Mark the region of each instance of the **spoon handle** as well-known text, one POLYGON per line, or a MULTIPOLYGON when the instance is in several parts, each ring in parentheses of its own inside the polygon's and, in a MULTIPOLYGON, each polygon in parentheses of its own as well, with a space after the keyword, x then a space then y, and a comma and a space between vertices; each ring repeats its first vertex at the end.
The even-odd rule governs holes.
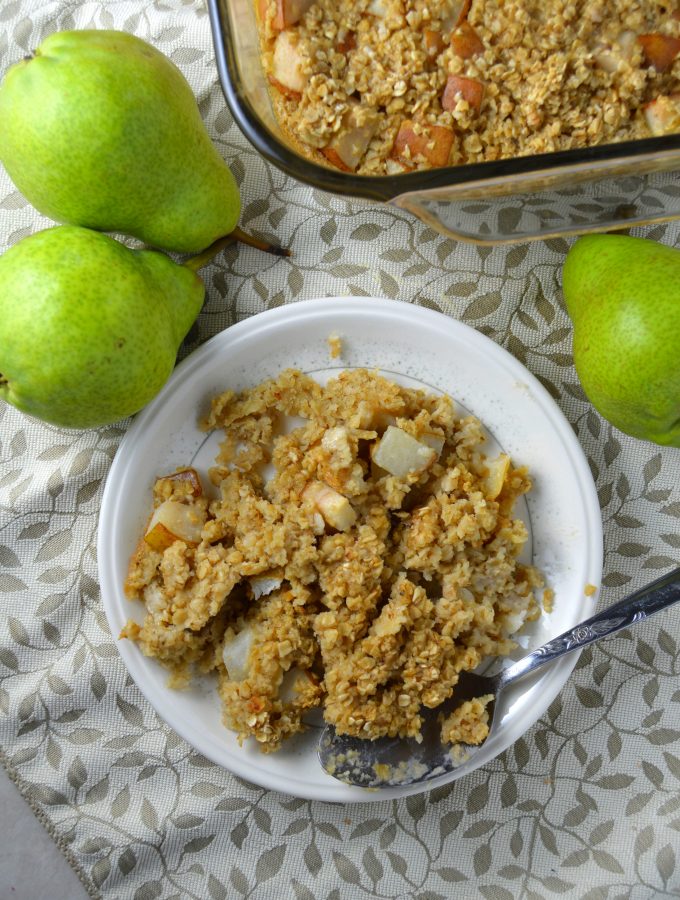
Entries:
POLYGON ((499 686, 514 681, 556 659, 645 619, 651 615, 680 601, 680 568, 677 568, 620 601, 549 641, 504 670, 499 675, 499 686))

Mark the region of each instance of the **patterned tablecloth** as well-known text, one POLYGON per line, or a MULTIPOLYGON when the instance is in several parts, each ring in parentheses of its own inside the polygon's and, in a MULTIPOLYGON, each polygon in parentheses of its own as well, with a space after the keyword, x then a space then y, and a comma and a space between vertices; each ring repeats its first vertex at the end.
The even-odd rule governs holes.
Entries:
MULTIPOLYGON (((3 404, 0 408, 0 732, 3 764, 95 898, 296 898, 300 900, 352 900, 363 897, 435 899, 448 898, 655 898, 680 894, 680 699, 677 608, 584 653, 576 672, 544 718, 499 759, 452 785, 401 801, 347 806, 305 801, 250 785, 202 758, 159 719, 126 673, 106 623, 99 596, 94 542, 102 488, 127 422, 87 432, 71 432, 36 423, 3 404)), ((184 71, 196 93, 204 119, 243 188, 242 226, 274 237, 294 250, 292 260, 271 258, 247 248, 230 248, 207 271, 208 299, 181 355, 236 321, 278 305, 316 296, 347 294, 381 295, 429 307, 477 327, 520 359, 543 381, 573 425, 596 477, 605 528, 604 604, 676 566, 680 544, 680 453, 621 435, 593 411, 579 387, 570 356, 571 330, 560 293, 560 272, 569 243, 561 239, 494 249, 456 244, 397 210, 349 203, 293 182, 260 160, 230 120, 217 79, 206 11, 201 0, 3 0, 0 10, 0 64, 3 71, 57 28, 123 28, 153 42, 184 71)), ((0 176, 0 249, 49 224, 24 201, 3 172, 0 176)), ((647 235, 673 245, 680 239, 680 225, 647 229, 647 235)))

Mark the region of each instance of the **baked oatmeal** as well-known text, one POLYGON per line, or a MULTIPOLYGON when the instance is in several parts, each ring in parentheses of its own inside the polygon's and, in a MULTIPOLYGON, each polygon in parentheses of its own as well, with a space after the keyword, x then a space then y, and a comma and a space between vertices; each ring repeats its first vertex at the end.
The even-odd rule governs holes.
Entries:
MULTIPOLYGON (((419 735, 422 707, 435 708, 452 695, 460 672, 476 668, 484 658, 504 656, 516 646, 512 636, 540 614, 541 573, 518 560, 528 536, 524 524, 513 512, 516 499, 531 488, 527 470, 513 466, 507 454, 486 458, 483 428, 475 417, 458 415, 451 399, 400 386, 365 368, 343 371, 324 386, 299 371, 291 369, 240 394, 227 391, 214 398, 205 427, 225 432, 206 491, 195 469, 187 468, 156 479, 150 522, 132 558, 125 586, 128 597, 144 602, 147 612, 141 625, 130 620, 121 633, 169 669, 171 686, 184 687, 196 673, 216 672, 225 724, 243 739, 253 736, 265 752, 277 750, 285 738, 304 729, 304 713, 317 706, 339 733, 370 738, 419 735)), ((441 722, 444 741, 480 744, 488 734, 487 696, 469 701, 441 722)))
POLYGON ((272 87, 271 94, 280 124, 298 151, 313 160, 359 174, 380 175, 565 150, 680 131, 680 15, 675 0, 257 0, 264 67, 272 87))

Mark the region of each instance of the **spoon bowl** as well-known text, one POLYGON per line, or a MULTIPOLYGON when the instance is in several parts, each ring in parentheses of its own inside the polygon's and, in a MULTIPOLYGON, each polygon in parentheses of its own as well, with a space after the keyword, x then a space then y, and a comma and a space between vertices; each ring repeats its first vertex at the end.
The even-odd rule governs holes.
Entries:
POLYGON ((327 772, 345 783, 368 788, 374 788, 419 783, 467 766, 482 745, 459 744, 452 746, 443 744, 440 735, 440 719, 457 708, 463 702, 492 692, 495 698, 486 707, 491 724, 494 720, 496 691, 499 676, 483 676, 473 672, 462 672, 453 695, 436 709, 423 709, 420 738, 382 738, 371 740, 336 733, 332 726, 326 726, 319 742, 319 757, 323 767, 327 772))
POLYGON ((513 684, 527 675, 565 655, 643 620, 651 615, 680 601, 680 567, 551 640, 494 675, 487 676, 472 672, 462 672, 453 694, 447 701, 434 709, 423 709, 423 722, 419 738, 381 738, 370 740, 339 734, 330 724, 324 728, 319 742, 318 755, 324 771, 346 784, 375 789, 421 783, 437 778, 446 773, 471 767, 475 755, 482 745, 458 744, 452 746, 443 744, 440 735, 440 720, 467 700, 492 693, 494 699, 488 704, 489 730, 487 741, 500 726, 496 713, 501 695, 513 684))

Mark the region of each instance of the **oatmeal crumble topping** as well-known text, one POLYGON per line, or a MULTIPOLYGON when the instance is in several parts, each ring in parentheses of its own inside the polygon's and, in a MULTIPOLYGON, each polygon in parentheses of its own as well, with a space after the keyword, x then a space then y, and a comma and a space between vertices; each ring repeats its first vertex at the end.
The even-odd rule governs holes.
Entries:
MULTIPOLYGON (((223 429, 224 435, 207 491, 192 468, 156 480, 151 520, 129 564, 126 594, 146 605, 142 625, 130 620, 121 634, 170 669, 172 686, 182 687, 197 673, 216 671, 226 725, 244 739, 252 735, 265 753, 277 750, 285 738, 303 729, 305 712, 317 706, 340 733, 366 737, 419 735, 422 707, 436 708, 453 693, 460 672, 473 669, 485 658, 507 654, 516 646, 512 636, 539 614, 540 573, 518 560, 528 534, 522 521, 513 515, 514 502, 531 487, 526 469, 514 467, 507 455, 486 458, 480 421, 457 415, 452 399, 402 387, 369 370, 343 371, 324 386, 294 369, 239 394, 228 391, 215 398, 205 427, 223 429), (305 424, 286 430, 285 417, 301 417, 305 424)), ((487 695, 463 704, 442 722, 444 741, 481 744, 488 732, 487 695)))
POLYGON ((299 151, 316 161, 360 174, 389 175, 411 170, 516 157, 680 131, 680 14, 671 0, 367 0, 262 0, 257 4, 265 69, 271 82, 273 103, 283 128, 299 151))

